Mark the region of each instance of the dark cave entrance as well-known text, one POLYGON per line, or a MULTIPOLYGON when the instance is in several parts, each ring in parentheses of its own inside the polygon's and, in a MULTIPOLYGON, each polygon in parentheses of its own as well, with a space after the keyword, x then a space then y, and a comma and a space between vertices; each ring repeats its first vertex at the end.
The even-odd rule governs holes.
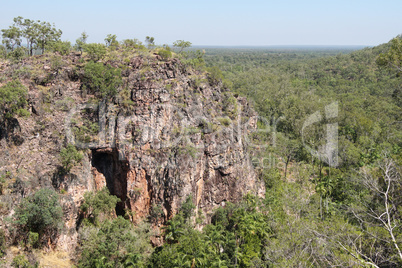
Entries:
POLYGON ((117 203, 116 208, 116 216, 125 216, 127 189, 127 174, 129 170, 128 163, 124 161, 118 161, 118 153, 114 150, 92 150, 92 166, 96 168, 98 172, 102 173, 105 177, 106 181, 106 185, 111 195, 117 196, 121 201, 117 203))

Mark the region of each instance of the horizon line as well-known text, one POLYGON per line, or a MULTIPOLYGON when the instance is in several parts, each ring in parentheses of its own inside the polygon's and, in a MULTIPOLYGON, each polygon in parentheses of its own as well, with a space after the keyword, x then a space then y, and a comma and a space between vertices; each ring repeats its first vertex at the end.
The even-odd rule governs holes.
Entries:
POLYGON ((233 47, 258 48, 282 48, 287 47, 291 48, 304 47, 308 48, 309 47, 327 47, 329 48, 334 47, 332 48, 358 47, 362 48, 369 47, 374 47, 377 45, 193 45, 190 47, 233 47))

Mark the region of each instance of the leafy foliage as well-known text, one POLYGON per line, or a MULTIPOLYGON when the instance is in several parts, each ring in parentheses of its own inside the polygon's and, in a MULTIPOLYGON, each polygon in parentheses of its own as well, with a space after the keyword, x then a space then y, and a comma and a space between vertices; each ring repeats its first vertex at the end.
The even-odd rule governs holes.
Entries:
POLYGON ((141 223, 135 228, 129 221, 120 216, 116 218, 113 217, 116 204, 120 199, 114 196, 110 195, 108 190, 105 188, 95 193, 87 192, 84 196, 84 202, 80 209, 84 213, 85 221, 90 224, 85 224, 80 230, 80 237, 81 247, 77 249, 80 255, 77 267, 145 267, 146 260, 153 251, 149 241, 151 233, 149 224, 141 223))
POLYGON ((61 55, 65 56, 69 54, 72 48, 71 43, 68 41, 54 41, 56 42, 52 42, 47 45, 46 48, 50 51, 58 53, 61 55))
MULTIPOLYGON (((394 195, 396 189, 400 189, 399 175, 401 152, 401 137, 398 123, 401 119, 399 56, 401 49, 400 38, 398 37, 388 44, 349 53, 336 51, 311 52, 307 51, 282 51, 280 55, 274 51, 213 50, 206 59, 209 66, 219 66, 224 77, 232 82, 234 93, 248 97, 263 120, 257 124, 260 130, 251 137, 257 149, 252 154, 257 159, 273 159, 274 166, 257 166, 268 190, 264 203, 259 209, 269 211, 268 218, 271 227, 266 230, 270 237, 260 244, 261 255, 256 255, 258 242, 238 248, 240 265, 247 266, 260 265, 284 267, 333 266, 357 266, 400 267, 400 214, 393 209, 399 206, 400 199, 394 195), (326 141, 325 137, 327 124, 337 122, 339 163, 335 168, 308 152, 306 145, 316 150, 325 147, 326 141), (326 106, 335 101, 339 105, 336 119, 325 119, 326 106), (323 119, 306 128, 303 123, 316 112, 324 115, 323 119), (384 172, 384 160, 392 165, 388 167, 388 177, 384 172), (389 215, 389 221, 384 219, 389 215)), ((230 213, 232 218, 242 214, 246 219, 249 213, 230 213)), ((227 222, 228 217, 218 217, 227 222)), ((243 233, 247 239, 255 239, 243 233)))
POLYGON ((3 257, 6 253, 6 238, 4 230, 0 229, 0 257, 3 257))
POLYGON ((81 237, 82 245, 80 249, 80 256, 78 264, 78 267, 145 267, 146 256, 152 252, 152 249, 148 241, 150 235, 145 233, 145 226, 134 229, 131 223, 120 216, 115 219, 104 221, 100 228, 86 227, 81 231, 81 237))
POLYGON ((162 59, 166 60, 170 58, 171 56, 172 58, 172 52, 169 50, 165 49, 161 49, 158 51, 158 55, 162 57, 162 59))
POLYGON ((178 40, 173 43, 173 46, 179 48, 179 52, 177 53, 181 53, 184 49, 191 47, 192 43, 188 41, 180 40, 178 40))
POLYGON ((12 261, 11 265, 15 268, 33 268, 36 266, 31 265, 29 261, 28 260, 25 255, 21 254, 16 256, 15 256, 12 261))
POLYGON ((7 47, 9 49, 13 52, 16 46, 21 47, 22 37, 26 38, 26 42, 29 55, 33 56, 33 49, 36 48, 41 49, 43 55, 46 47, 51 43, 59 41, 62 33, 62 31, 56 28, 48 22, 38 21, 34 21, 29 19, 25 19, 21 16, 14 18, 14 24, 7 29, 2 29, 3 42, 7 47))
POLYGON ((6 47, 5 47, 2 45, 0 45, 0 59, 3 58, 3 59, 7 57, 7 51, 6 47))
POLYGON ((60 154, 62 165, 65 171, 68 172, 70 171, 72 167, 81 161, 83 157, 81 153, 78 151, 77 150, 74 145, 70 144, 69 143, 66 147, 61 149, 60 154))
POLYGON ((205 226, 202 232, 193 229, 192 222, 186 219, 192 214, 188 212, 192 210, 191 202, 189 198, 183 204, 180 212, 173 219, 169 221, 165 229, 165 238, 168 243, 154 252, 151 261, 153 267, 189 267, 193 265, 197 267, 235 267, 236 265, 240 267, 250 267, 257 260, 262 257, 264 243, 271 232, 267 217, 256 209, 257 207, 258 199, 249 195, 247 200, 240 204, 234 205, 229 203, 225 208, 221 208, 217 210, 213 219, 212 224, 205 226))
POLYGON ((125 39, 121 42, 123 46, 127 48, 140 49, 146 49, 142 42, 135 38, 136 39, 125 39))
POLYGON ((390 41, 391 45, 387 52, 383 53, 380 54, 377 59, 377 63, 381 66, 385 66, 398 71, 398 72, 402 72, 402 36, 398 36, 390 41))
MULTIPOLYGON (((96 43, 89 43, 91 44, 86 44, 83 46, 84 50, 88 55, 91 60, 96 62, 104 58, 107 52, 105 45, 96 43)), ((81 48, 81 45, 80 46, 81 48)))
POLYGON ((88 222, 95 225, 99 224, 100 220, 99 218, 109 218, 114 215, 114 211, 116 207, 116 205, 120 200, 117 196, 110 195, 109 191, 106 187, 96 193, 92 192, 86 192, 84 195, 84 201, 81 206, 81 210, 84 214, 84 216, 88 222))
POLYGON ((18 27, 14 26, 11 26, 7 29, 2 29, 2 36, 3 38, 2 43, 6 45, 6 48, 11 50, 12 52, 16 46, 20 46, 21 44, 21 31, 18 27))
POLYGON ((154 37, 146 36, 145 42, 148 46, 149 49, 153 48, 155 46, 155 42, 153 41, 155 41, 154 37))
POLYGON ((9 118, 13 117, 17 113, 26 106, 27 102, 27 89, 22 85, 20 81, 14 80, 1 87, 0 88, 0 119, 9 118))
POLYGON ((101 63, 89 62, 84 66, 83 88, 90 90, 92 93, 105 99, 113 97, 117 94, 118 87, 122 84, 121 71, 119 68, 114 68, 109 65, 104 65, 101 63))
POLYGON ((80 37, 76 40, 76 43, 75 48, 81 52, 81 55, 85 47, 87 40, 88 36, 86 32, 82 32, 80 37))
POLYGON ((119 44, 117 40, 117 36, 116 35, 108 34, 106 38, 105 39, 106 46, 109 48, 113 48, 115 49, 117 48, 119 44))
POLYGON ((61 206, 60 206, 58 194, 53 190, 46 188, 42 188, 33 194, 23 199, 16 210, 15 217, 15 224, 22 227, 22 230, 34 232, 39 234, 40 238, 46 237, 50 238, 59 231, 61 227, 63 214, 61 206))

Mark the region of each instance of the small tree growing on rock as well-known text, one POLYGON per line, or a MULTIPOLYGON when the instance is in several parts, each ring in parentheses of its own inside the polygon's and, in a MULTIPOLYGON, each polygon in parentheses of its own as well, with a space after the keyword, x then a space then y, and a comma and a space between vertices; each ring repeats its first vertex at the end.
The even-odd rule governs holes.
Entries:
POLYGON ((110 195, 109 191, 106 187, 96 193, 92 192, 86 192, 84 195, 84 201, 81 207, 81 211, 83 212, 85 217, 89 223, 97 225, 99 222, 100 218, 110 218, 109 216, 114 214, 114 212, 116 205, 120 200, 119 198, 113 195, 110 195))
POLYGON ((46 239, 54 239, 61 227, 63 214, 58 195, 53 189, 43 188, 34 193, 34 194, 24 198, 17 208, 15 215, 15 225, 19 226, 24 231, 23 234, 27 240, 27 235, 30 232, 39 233, 39 238, 46 242, 46 239))
POLYGON ((82 154, 78 151, 77 150, 74 145, 70 144, 68 144, 65 148, 61 149, 60 154, 62 164, 63 168, 66 172, 69 172, 73 166, 80 162, 82 159, 82 154))
POLYGON ((86 33, 87 32, 83 32, 80 37, 76 40, 76 43, 75 48, 81 52, 81 56, 82 54, 82 53, 86 44, 88 36, 86 33))
POLYGON ((23 108, 27 105, 27 89, 22 85, 20 81, 14 80, 1 87, 0 88, 0 120, 13 117, 16 114, 21 113, 23 108))
POLYGON ((117 94, 118 87, 122 84, 121 71, 119 68, 114 68, 109 65, 104 65, 101 63, 90 62, 85 65, 84 69, 83 86, 85 89, 89 89, 92 93, 105 99, 113 97, 117 94))
POLYGON ((106 53, 107 53, 106 46, 102 44, 94 43, 90 43, 92 44, 86 44, 84 47, 84 51, 89 54, 88 55, 90 59, 96 62, 105 57, 106 53))

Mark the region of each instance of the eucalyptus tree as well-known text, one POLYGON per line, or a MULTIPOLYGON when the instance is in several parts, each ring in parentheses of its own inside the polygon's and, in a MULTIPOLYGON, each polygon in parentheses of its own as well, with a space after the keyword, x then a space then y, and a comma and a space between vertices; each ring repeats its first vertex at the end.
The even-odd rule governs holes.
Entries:
POLYGON ((7 29, 1 29, 2 33, 3 41, 7 48, 13 51, 16 46, 19 47, 22 43, 22 37, 26 38, 26 44, 29 54, 32 55, 35 48, 39 48, 44 54, 45 47, 51 43, 59 41, 62 33, 60 29, 55 28, 54 23, 53 25, 48 22, 38 20, 36 21, 24 18, 20 16, 13 19, 14 24, 7 29))
POLYGON ((11 26, 7 29, 2 29, 2 38, 3 38, 2 42, 6 47, 8 49, 12 51, 13 51, 16 46, 20 46, 22 41, 21 39, 21 35, 22 35, 21 31, 18 27, 14 26, 11 26))
POLYGON ((75 44, 76 49, 80 51, 82 55, 82 53, 83 51, 87 42, 88 36, 86 32, 84 32, 86 31, 82 32, 80 37, 76 40, 76 46, 75 44))

